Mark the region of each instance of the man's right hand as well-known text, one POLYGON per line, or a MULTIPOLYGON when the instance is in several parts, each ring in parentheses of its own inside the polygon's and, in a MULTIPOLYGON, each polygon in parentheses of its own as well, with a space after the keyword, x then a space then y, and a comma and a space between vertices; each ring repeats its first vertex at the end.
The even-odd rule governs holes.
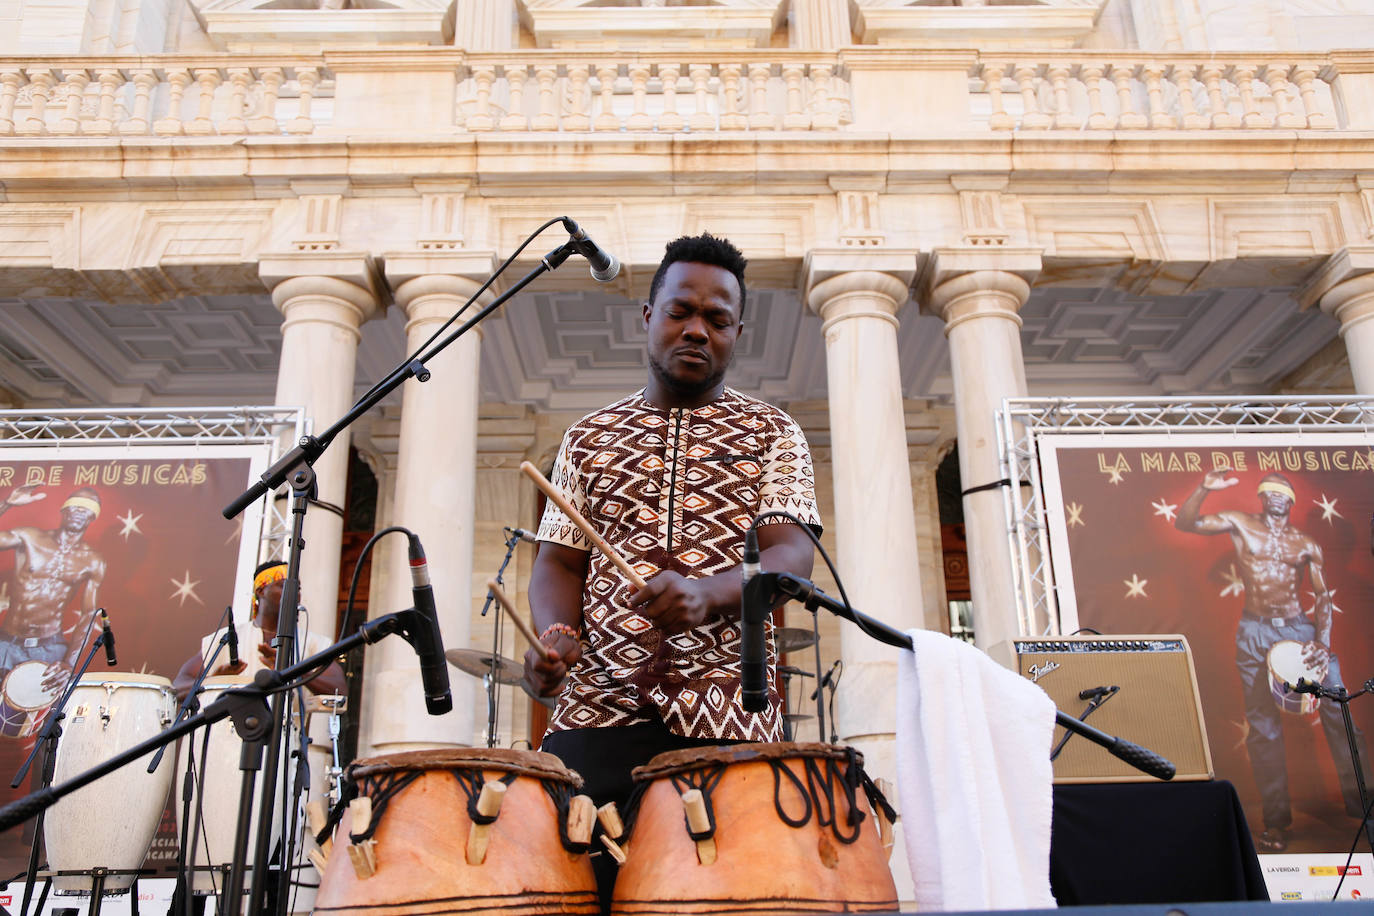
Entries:
POLYGON ((14 488, 6 497, 5 504, 9 506, 20 506, 32 503, 46 498, 46 493, 37 492, 38 484, 32 484, 14 488))
POLYGON ((246 662, 241 659, 235 666, 227 661, 217 664, 211 673, 211 676, 230 676, 240 674, 246 670, 247 666, 246 662))
POLYGON ((546 642, 530 647, 524 655, 524 677, 536 696, 545 697, 555 694, 565 679, 569 670, 582 658, 582 652, 580 642, 563 633, 551 633, 546 638, 546 642))
POLYGON ((1218 468, 1206 473, 1201 484, 1202 488, 1208 490, 1220 490, 1228 488, 1239 483, 1238 478, 1227 478, 1226 475, 1232 471, 1228 468, 1218 468))

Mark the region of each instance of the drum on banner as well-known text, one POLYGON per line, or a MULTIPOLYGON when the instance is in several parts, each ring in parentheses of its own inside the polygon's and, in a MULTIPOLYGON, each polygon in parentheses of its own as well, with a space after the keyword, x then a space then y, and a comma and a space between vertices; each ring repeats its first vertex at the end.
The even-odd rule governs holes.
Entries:
POLYGON ((360 760, 349 766, 344 791, 345 801, 332 813, 333 836, 324 846, 327 859, 314 913, 353 916, 395 916, 422 912, 514 916, 523 914, 599 912, 595 883, 588 852, 596 817, 590 798, 575 794, 583 779, 551 755, 540 752, 485 748, 417 751, 360 760))
MULTIPOLYGON (((87 871, 98 867, 118 871, 138 870, 147 856, 174 776, 171 762, 164 758, 153 774, 146 773, 152 752, 57 801, 46 813, 44 831, 49 867, 55 871, 87 871)), ((176 706, 170 680, 156 675, 109 672, 81 677, 71 695, 56 752, 53 785, 58 785, 157 735, 172 722, 176 706)), ((86 877, 57 877, 52 880, 57 894, 89 892, 92 881, 86 877)), ((134 875, 111 875, 104 880, 105 892, 128 890, 134 875)))

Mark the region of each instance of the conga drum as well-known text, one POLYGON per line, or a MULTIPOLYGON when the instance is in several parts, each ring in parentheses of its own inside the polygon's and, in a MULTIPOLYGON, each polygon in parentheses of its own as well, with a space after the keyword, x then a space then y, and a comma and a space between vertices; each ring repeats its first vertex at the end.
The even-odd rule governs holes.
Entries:
MULTIPOLYGON (((188 748, 194 751, 194 777, 189 822, 194 831, 188 836, 188 850, 194 849, 194 857, 188 856, 193 868, 192 893, 204 895, 220 892, 234 853, 243 774, 239 764, 242 745, 231 718, 226 717, 208 727, 208 733, 199 730, 180 739, 176 773, 185 773, 188 766, 188 748)), ((219 698, 228 689, 252 683, 252 678, 242 674, 205 677, 198 698, 202 709, 219 698)), ((262 773, 260 769, 255 777, 250 838, 257 835, 261 799, 262 773)), ((273 836, 280 834, 281 805, 273 806, 273 836)), ((179 837, 182 831, 183 805, 179 797, 174 807, 179 837)), ((251 842, 247 852, 249 861, 245 871, 245 886, 251 881, 253 848, 251 842)), ((279 765, 279 780, 292 778, 284 765, 279 765)), ((289 757, 290 747, 284 741, 282 751, 283 764, 289 757)))
POLYGON ((48 662, 30 660, 20 663, 7 673, 0 688, 0 735, 11 737, 26 737, 38 731, 48 708, 60 693, 62 688, 45 689, 41 683, 48 668, 48 662))
MULTIPOLYGON (((49 867, 55 871, 94 869, 133 870, 142 866, 156 831, 173 776, 173 765, 165 757, 152 775, 146 772, 152 752, 63 798, 48 810, 43 827, 49 867)), ((176 704, 170 681, 154 674, 110 673, 83 676, 69 697, 56 754, 53 784, 59 784, 160 733, 173 719, 176 704)), ((53 885, 57 894, 89 893, 92 883, 88 877, 54 877, 53 885)), ((127 891, 135 876, 114 874, 104 880, 105 891, 127 891)))
POLYGON ((435 916, 448 913, 491 914, 598 913, 596 885, 587 850, 595 817, 590 800, 573 796, 583 779, 546 753, 495 748, 465 748, 409 752, 355 761, 346 772, 344 793, 314 912, 352 916, 435 916), (584 831, 573 829, 574 812, 585 807, 584 831), (355 825, 355 813, 371 809, 365 830, 355 825), (494 816, 487 799, 502 797, 494 816), (581 843, 569 836, 583 834, 581 843))
POLYGON ((810 913, 887 911, 897 909, 896 889, 870 803, 887 805, 862 769, 862 756, 852 749, 817 743, 769 743, 681 750, 660 754, 634 772, 637 799, 627 812, 626 859, 615 880, 613 914, 724 914, 769 912, 810 913), (705 807, 694 818, 690 804, 705 807))
POLYGON ((1318 667, 1307 663, 1303 657, 1304 644, 1295 640, 1282 640, 1275 643, 1267 654, 1267 661, 1271 694, 1277 706, 1284 712, 1307 716, 1319 712, 1321 698, 1315 694, 1301 693, 1289 689, 1289 685, 1295 688, 1300 678, 1319 684, 1326 673, 1318 667))

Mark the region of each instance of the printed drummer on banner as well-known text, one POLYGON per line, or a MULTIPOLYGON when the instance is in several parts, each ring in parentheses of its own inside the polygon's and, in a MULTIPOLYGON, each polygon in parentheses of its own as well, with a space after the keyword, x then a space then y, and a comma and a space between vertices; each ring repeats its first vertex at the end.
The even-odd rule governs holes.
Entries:
MULTIPOLYGON (((1241 483, 1225 463, 1207 474, 1179 508, 1175 525, 1179 530, 1204 535, 1228 534, 1232 540, 1245 601, 1236 631, 1236 663, 1244 694, 1249 762, 1261 795, 1264 829, 1256 841, 1257 851, 1276 854, 1287 850, 1292 817, 1283 730, 1284 714, 1319 716, 1335 766, 1347 814, 1359 818, 1364 814, 1341 714, 1334 704, 1318 704, 1316 698, 1291 692, 1300 677, 1333 689, 1342 685, 1338 660, 1332 649, 1333 599, 1325 579, 1323 551, 1316 539, 1296 527, 1289 516, 1298 498, 1294 480, 1278 472, 1266 473, 1256 484, 1259 512, 1228 510, 1202 516, 1200 508, 1209 495, 1241 483), (1311 609, 1303 609, 1299 594, 1306 579, 1315 600, 1311 609)), ((1355 731, 1361 760, 1369 760, 1362 733, 1355 731)))
MULTIPOLYGON (((82 645, 78 635, 91 620, 96 610, 98 592, 106 573, 106 562, 83 538, 101 512, 101 499, 95 488, 82 486, 72 491, 58 509, 57 526, 51 529, 24 526, 0 531, 0 549, 14 550, 14 593, 0 620, 0 735, 23 738, 36 733, 50 704, 69 679, 82 645)), ((0 516, 11 508, 39 502, 49 496, 34 483, 13 488, 0 503, 0 516)))

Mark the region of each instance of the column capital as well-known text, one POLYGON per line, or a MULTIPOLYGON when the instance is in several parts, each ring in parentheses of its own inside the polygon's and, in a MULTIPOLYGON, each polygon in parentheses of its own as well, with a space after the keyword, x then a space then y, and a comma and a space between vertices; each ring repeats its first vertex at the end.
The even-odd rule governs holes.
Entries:
MULTIPOLYGON (((421 295, 448 294, 466 298, 489 277, 499 263, 496 253, 489 250, 454 249, 450 250, 425 250, 389 253, 384 255, 386 280, 394 292, 396 303, 407 310, 416 297, 421 295)), ((498 282, 488 292, 493 293, 501 288, 498 282)))
POLYGON ((923 310, 941 317, 946 323, 946 331, 965 320, 980 315, 999 315, 1019 323, 1019 310, 1029 298, 1030 284, 1039 273, 1041 266, 1040 248, 977 247, 936 248, 917 283, 923 310))
POLYGON ((826 313, 828 305, 850 293, 879 299, 878 307, 886 310, 888 319, 893 317, 909 297, 909 286, 917 272, 919 252, 913 249, 894 249, 860 250, 852 248, 812 249, 807 255, 803 266, 804 300, 809 307, 828 321, 835 317, 826 313), (889 300, 890 307, 880 303, 884 299, 889 300))
POLYGON ((1352 300, 1360 299, 1374 281, 1374 246, 1349 246, 1333 253, 1294 295, 1303 309, 1318 305, 1325 312, 1340 320, 1344 328, 1349 316, 1341 313, 1347 312, 1352 300))
POLYGON ((343 251, 297 251, 263 255, 259 260, 259 277, 271 291, 274 304, 284 311, 288 302, 302 297, 321 296, 342 300, 357 310, 357 326, 380 313, 385 304, 384 291, 375 260, 367 253, 343 251))

